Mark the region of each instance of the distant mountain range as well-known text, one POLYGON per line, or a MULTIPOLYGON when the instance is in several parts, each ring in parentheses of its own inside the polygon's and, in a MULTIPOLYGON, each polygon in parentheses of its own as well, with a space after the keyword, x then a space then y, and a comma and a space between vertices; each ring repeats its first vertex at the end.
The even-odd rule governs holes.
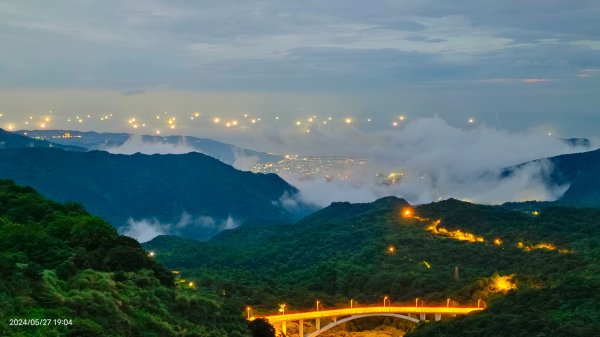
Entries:
MULTIPOLYGON (((282 159, 281 155, 267 153, 246 149, 209 139, 186 136, 164 136, 145 135, 140 137, 142 142, 150 144, 165 144, 190 147, 194 151, 208 155, 230 165, 234 165, 239 158, 252 158, 257 162, 271 162, 278 161, 282 159)), ((69 146, 88 149, 86 150, 106 150, 119 147, 134 137, 132 134, 124 133, 108 133, 86 132, 67 130, 20 130, 15 133, 22 135, 48 141, 57 145, 55 146, 69 146)))
POLYGON ((180 155, 121 155, 100 151, 81 152, 58 149, 43 141, 31 141, 26 137, 5 132, 0 134, 0 140, 13 145, 0 150, 0 178, 13 180, 20 184, 33 187, 46 196, 58 201, 80 201, 91 213, 102 217, 118 228, 133 230, 141 238, 151 234, 169 233, 202 240, 210 237, 225 229, 247 222, 265 224, 284 221, 293 221, 313 209, 302 205, 292 210, 284 208, 285 200, 280 198, 294 197, 298 190, 274 174, 257 174, 237 170, 232 167, 206 155, 194 152, 180 155), (25 144, 20 149, 17 144, 25 144))
POLYGON ((61 144, 56 143, 47 141, 42 139, 36 139, 21 135, 17 133, 9 132, 0 128, 0 149, 19 148, 58 148, 66 150, 75 151, 86 151, 85 148, 73 145, 61 144))
MULTIPOLYGON (((501 176, 505 177, 509 177, 519 168, 529 164, 545 161, 549 162, 552 166, 551 172, 546 176, 541 178, 549 185, 570 185, 563 196, 554 202, 536 203, 525 203, 525 205, 534 206, 562 205, 576 207, 600 207, 600 149, 592 151, 564 155, 543 159, 537 160, 505 169, 501 176)), ((507 205, 518 205, 515 203, 511 203, 507 205)))

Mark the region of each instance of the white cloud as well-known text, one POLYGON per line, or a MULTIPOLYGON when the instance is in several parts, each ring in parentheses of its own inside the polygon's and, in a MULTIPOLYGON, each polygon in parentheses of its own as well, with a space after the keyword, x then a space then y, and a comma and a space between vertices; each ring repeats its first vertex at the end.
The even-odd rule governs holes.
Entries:
POLYGON ((141 243, 149 241, 156 237, 156 236, 168 234, 169 229, 170 225, 162 224, 156 219, 144 219, 137 221, 131 218, 127 220, 128 226, 121 230, 121 234, 135 239, 141 243))
POLYGON ((119 146, 104 149, 108 152, 115 154, 132 154, 136 153, 149 154, 183 154, 198 151, 192 147, 186 144, 183 137, 181 142, 177 144, 172 144, 165 141, 144 141, 143 137, 139 135, 132 135, 126 142, 119 146))
POLYGON ((240 220, 234 218, 230 215, 224 219, 216 219, 213 217, 202 215, 196 216, 183 212, 176 223, 164 223, 155 218, 148 218, 137 220, 129 217, 126 226, 118 231, 123 235, 131 237, 142 243, 149 241, 160 235, 173 235, 182 236, 194 239, 206 240, 224 230, 232 229, 237 227, 241 224, 240 220))
POLYGON ((405 128, 392 132, 364 133, 356 129, 340 131, 316 132, 310 137, 305 138, 300 148, 318 148, 323 151, 339 154, 340 149, 346 149, 348 154, 367 160, 367 165, 354 167, 349 174, 349 179, 327 182, 323 179, 307 180, 297 176, 283 176, 300 189, 303 199, 324 206, 334 201, 368 202, 387 195, 403 197, 413 203, 424 203, 452 197, 483 203, 495 204, 510 201, 541 200, 553 200, 561 196, 568 186, 547 186, 544 179, 552 170, 551 164, 545 160, 518 168, 510 177, 500 177, 504 168, 537 159, 590 149, 583 147, 573 148, 560 139, 536 132, 511 132, 488 127, 484 125, 463 129, 452 127, 438 117, 413 120, 405 128), (380 183, 381 179, 377 174, 387 174, 393 171, 405 173, 398 183, 388 185, 380 183))

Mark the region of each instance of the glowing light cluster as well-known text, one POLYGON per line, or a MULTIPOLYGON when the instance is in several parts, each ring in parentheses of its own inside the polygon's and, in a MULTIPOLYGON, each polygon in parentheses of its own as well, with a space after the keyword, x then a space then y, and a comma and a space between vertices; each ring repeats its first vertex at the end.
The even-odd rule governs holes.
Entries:
POLYGON ((517 286, 514 282, 513 280, 514 274, 510 275, 501 276, 496 274, 492 278, 492 291, 505 293, 509 291, 517 288, 517 286))
POLYGON ((409 207, 402 209, 402 216, 405 217, 409 218, 413 216, 414 214, 414 210, 411 208, 407 208, 409 207))
POLYGON ((516 247, 526 252, 530 252, 536 250, 540 250, 557 251, 560 253, 564 254, 571 253, 571 250, 562 248, 560 249, 555 245, 551 243, 539 243, 531 245, 527 245, 522 242, 518 242, 516 247))
POLYGON ((482 243, 486 241, 482 236, 478 236, 472 233, 466 232, 459 229, 455 230, 449 230, 445 228, 438 226, 441 224, 441 220, 437 220, 429 226, 426 229, 434 234, 449 237, 460 241, 475 242, 480 242, 482 243))

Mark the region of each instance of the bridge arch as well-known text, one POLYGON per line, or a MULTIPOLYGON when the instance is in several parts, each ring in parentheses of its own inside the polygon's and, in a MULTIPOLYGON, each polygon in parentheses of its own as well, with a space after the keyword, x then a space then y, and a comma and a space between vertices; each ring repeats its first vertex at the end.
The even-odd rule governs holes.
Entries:
POLYGON ((368 317, 384 316, 398 318, 407 320, 415 323, 419 323, 419 320, 415 318, 400 314, 388 313, 373 313, 375 314, 370 314, 354 315, 332 322, 329 324, 316 331, 306 335, 306 337, 315 337, 322 333, 339 325, 346 322, 357 319, 368 317))

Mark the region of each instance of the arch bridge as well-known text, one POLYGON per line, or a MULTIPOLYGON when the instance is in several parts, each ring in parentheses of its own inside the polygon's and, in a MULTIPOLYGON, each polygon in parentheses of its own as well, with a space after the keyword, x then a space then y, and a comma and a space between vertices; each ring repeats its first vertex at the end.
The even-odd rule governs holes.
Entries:
POLYGON ((393 317, 407 320, 416 323, 423 321, 428 321, 432 318, 436 321, 440 320, 444 317, 454 317, 457 315, 464 315, 483 310, 483 308, 477 307, 424 306, 365 306, 359 307, 325 310, 320 310, 294 313, 253 317, 249 319, 264 318, 277 329, 276 330, 286 334, 287 330, 287 323, 294 322, 298 322, 299 337, 314 337, 336 326, 352 320, 367 317, 382 316, 393 317), (304 335, 304 322, 315 320, 315 330, 304 335), (332 321, 329 324, 321 326, 321 319, 327 319, 332 321))

